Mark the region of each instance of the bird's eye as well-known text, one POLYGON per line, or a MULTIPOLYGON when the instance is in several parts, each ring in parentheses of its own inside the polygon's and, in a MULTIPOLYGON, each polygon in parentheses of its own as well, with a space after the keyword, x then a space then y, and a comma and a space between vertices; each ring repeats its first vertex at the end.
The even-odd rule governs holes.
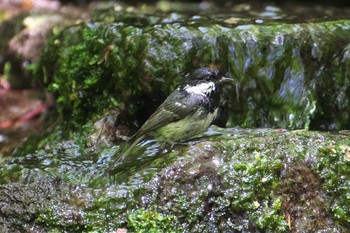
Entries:
POLYGON ((208 81, 212 81, 218 78, 217 75, 212 74, 206 77, 207 82, 208 81))

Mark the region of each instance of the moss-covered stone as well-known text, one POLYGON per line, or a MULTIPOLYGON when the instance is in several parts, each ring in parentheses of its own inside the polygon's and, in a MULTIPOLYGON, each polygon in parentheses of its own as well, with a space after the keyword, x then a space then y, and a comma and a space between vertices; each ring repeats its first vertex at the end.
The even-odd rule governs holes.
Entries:
POLYGON ((141 208, 141 209, 133 211, 128 217, 129 225, 128 230, 138 232, 150 232, 154 233, 167 232, 171 233, 180 232, 183 230, 179 225, 175 216, 165 216, 154 211, 147 211, 141 208))
POLYGON ((127 110, 141 122, 146 118, 180 81, 184 74, 196 67, 215 65, 234 79, 236 83, 235 91, 231 90, 226 107, 230 125, 241 125, 247 127, 270 127, 328 129, 337 129, 349 127, 348 101, 347 96, 349 75, 348 42, 350 22, 346 20, 291 24, 271 22, 250 24, 232 23, 224 15, 217 19, 213 19, 203 16, 188 18, 180 16, 173 20, 166 20, 170 15, 146 15, 141 12, 115 11, 114 16, 109 9, 108 14, 102 14, 101 19, 106 21, 76 25, 68 28, 48 42, 41 64, 41 77, 53 92, 58 95, 57 100, 61 111, 71 111, 73 120, 80 122, 79 116, 89 117, 106 109, 120 107, 127 110))
MULTIPOLYGON (((12 209, 11 215, 6 208, 1 210, 2 216, 17 216, 17 222, 28 222, 21 229, 32 226, 42 229, 51 229, 64 230, 70 227, 88 231, 111 231, 119 227, 137 231, 172 232, 221 232, 231 230, 260 232, 275 231, 279 232, 298 231, 310 232, 319 230, 330 231, 338 230, 343 231, 349 227, 348 221, 350 201, 348 196, 349 188, 349 159, 348 150, 350 143, 347 136, 305 131, 223 129, 212 127, 215 133, 221 132, 222 136, 213 136, 187 144, 172 145, 171 149, 165 145, 148 143, 146 148, 138 148, 143 152, 131 160, 114 176, 109 176, 105 172, 110 160, 117 151, 115 146, 97 150, 84 148, 84 144, 74 143, 74 137, 61 143, 43 145, 43 148, 30 155, 9 160, 2 165, 0 172, 8 177, 7 181, 3 180, 0 195, 2 201, 13 192, 20 192, 23 197, 28 196, 27 192, 53 185, 39 182, 41 175, 46 174, 60 181, 54 192, 42 192, 40 199, 36 200, 32 207, 35 211, 20 215, 17 208, 12 209), (62 223, 70 219, 68 225, 62 223), (65 212, 68 208, 73 212, 65 212)), ((25 205, 23 199, 16 199, 17 205, 25 205)))
MULTIPOLYGON (((88 231, 91 226, 85 227, 86 224, 83 222, 81 209, 90 204, 88 199, 80 199, 84 194, 82 189, 75 187, 73 190, 59 178, 54 178, 49 176, 34 174, 30 172, 34 175, 24 182, 16 182, 1 186, 0 194, 1 204, 1 212, 0 223, 2 232, 27 232, 31 231, 42 232, 59 232, 61 231, 76 232, 88 231)), ((29 170, 27 175, 29 175, 29 170)))
POLYGON ((334 218, 345 224, 350 224, 350 207, 349 203, 350 197, 350 183, 349 179, 350 173, 349 168, 350 164, 349 153, 349 149, 348 145, 342 144, 331 144, 326 147, 320 149, 320 153, 318 154, 319 162, 316 164, 314 166, 321 179, 324 181, 322 185, 326 191, 327 196, 328 195, 335 198, 329 202, 327 207, 328 207, 334 218))

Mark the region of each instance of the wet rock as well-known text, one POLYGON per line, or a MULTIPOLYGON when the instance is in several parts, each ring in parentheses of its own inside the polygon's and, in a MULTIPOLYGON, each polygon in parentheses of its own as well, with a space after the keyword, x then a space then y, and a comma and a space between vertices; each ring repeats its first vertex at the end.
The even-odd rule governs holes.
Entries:
POLYGON ((122 124, 125 120, 125 112, 120 111, 116 111, 106 114, 95 122, 93 128, 94 126, 94 131, 89 137, 89 145, 94 147, 99 146, 101 147, 110 146, 115 143, 122 141, 127 141, 129 133, 128 127, 122 124))
POLYGON ((59 224, 62 228, 70 231, 74 229, 77 231, 84 229, 84 224, 81 213, 79 209, 85 205, 86 200, 80 199, 82 192, 79 188, 70 188, 64 184, 60 178, 43 177, 39 178, 35 178, 35 180, 8 184, 1 187, 0 192, 0 223, 2 232, 27 232, 31 231, 40 232, 45 232, 46 224, 42 225, 41 223, 47 223, 55 219, 55 220, 62 219, 54 223, 57 227, 59 224))
POLYGON ((114 5, 114 8, 98 8, 92 17, 94 21, 70 27, 53 37, 47 45, 40 67, 41 78, 58 97, 58 101, 61 111, 75 111, 77 117, 87 112, 95 113, 118 106, 123 106, 131 115, 135 115, 139 124, 146 120, 163 99, 174 89, 185 74, 197 67, 214 65, 235 80, 235 86, 227 97, 226 113, 229 124, 250 127, 310 128, 314 129, 333 130, 349 127, 348 100, 347 96, 349 75, 348 55, 349 20, 331 17, 326 21, 319 18, 280 22, 284 18, 288 18, 282 8, 267 6, 264 10, 275 15, 255 14, 248 10, 233 9, 231 14, 216 9, 217 14, 209 14, 205 9, 193 16, 185 12, 147 15, 139 8, 126 8, 121 5, 114 5))
MULTIPOLYGON (((280 232, 291 231, 343 231, 348 227, 349 202, 348 196, 349 163, 346 156, 349 140, 346 136, 304 131, 222 129, 213 127, 211 135, 185 144, 165 145, 149 142, 142 143, 133 158, 125 166, 121 166, 118 174, 107 174, 109 161, 118 153, 118 146, 101 148, 96 151, 86 147, 86 137, 81 137, 77 134, 69 140, 57 143, 57 139, 46 139, 39 143, 44 147, 31 154, 11 159, 1 165, 0 172, 2 184, 1 193, 5 194, 14 187, 25 190, 34 190, 37 194, 39 188, 51 188, 43 196, 35 197, 50 207, 53 201, 49 196, 58 193, 55 205, 79 214, 79 219, 68 223, 91 229, 106 231, 118 228, 134 229, 161 229, 166 225, 171 229, 175 228, 181 231, 204 232, 241 231, 263 232, 276 230, 280 232), (52 174, 66 181, 47 187, 31 177, 41 176, 43 171, 47 174, 52 174), (79 200, 85 204, 77 207, 75 195, 79 195, 79 200), (24 179, 28 180, 25 184, 16 182, 24 179), (77 185, 81 191, 73 191, 77 185)), ((34 207, 35 211, 22 211, 24 220, 38 228, 42 222, 50 229, 65 229, 69 227, 64 224, 58 226, 51 223, 63 222, 68 218, 76 218, 60 214, 52 215, 44 208, 34 207), (40 216, 41 222, 33 221, 40 216)), ((32 196, 25 192, 13 202, 20 206, 26 206, 26 195, 32 200, 32 196)), ((11 205, 6 205, 0 210, 8 215, 17 216, 11 205)), ((4 224, 17 227, 14 222, 8 222, 4 220, 4 224)), ((42 182, 53 182, 44 177, 42 182)))

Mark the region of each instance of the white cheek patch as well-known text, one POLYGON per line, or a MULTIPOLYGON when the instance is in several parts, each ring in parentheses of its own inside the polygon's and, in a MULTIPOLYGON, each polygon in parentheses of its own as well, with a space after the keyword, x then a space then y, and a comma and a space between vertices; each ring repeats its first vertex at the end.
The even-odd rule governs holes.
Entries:
POLYGON ((215 86, 214 82, 209 82, 207 83, 203 83, 193 86, 186 85, 185 88, 185 90, 189 93, 193 94, 206 95, 206 94, 211 92, 214 91, 215 87, 215 86))
POLYGON ((183 104, 179 102, 175 102, 175 105, 182 108, 186 108, 186 105, 183 104))

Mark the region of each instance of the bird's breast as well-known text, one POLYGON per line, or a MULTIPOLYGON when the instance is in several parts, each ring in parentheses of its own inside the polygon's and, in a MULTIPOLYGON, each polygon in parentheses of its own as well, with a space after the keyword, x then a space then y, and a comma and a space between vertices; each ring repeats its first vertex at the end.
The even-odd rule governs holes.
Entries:
POLYGON ((208 112, 205 108, 198 108, 193 114, 178 121, 170 123, 162 127, 158 130, 156 134, 157 138, 161 141, 173 142, 178 141, 184 141, 189 139, 206 131, 209 126, 217 116, 218 109, 216 109, 212 112, 208 112))

